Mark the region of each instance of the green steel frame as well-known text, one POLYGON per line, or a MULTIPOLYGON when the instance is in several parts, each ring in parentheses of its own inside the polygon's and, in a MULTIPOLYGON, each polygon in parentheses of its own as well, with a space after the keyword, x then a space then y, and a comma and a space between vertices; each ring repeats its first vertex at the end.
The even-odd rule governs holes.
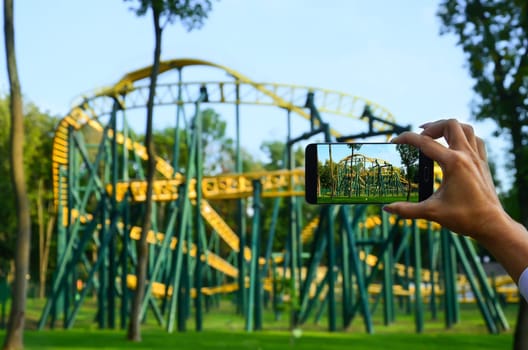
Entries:
MULTIPOLYGON (((236 197, 236 242, 226 242, 233 250, 229 257, 219 258, 221 242, 231 230, 223 220, 215 227, 213 218, 203 213, 214 209, 207 202, 203 187, 194 185, 203 183, 202 106, 209 103, 233 103, 236 125, 236 173, 242 173, 241 140, 241 104, 274 105, 287 111, 287 135, 284 164, 289 174, 295 170, 292 153, 294 146, 321 134, 325 142, 351 138, 338 135, 325 120, 326 114, 347 115, 340 107, 331 107, 325 102, 329 92, 305 88, 306 103, 300 105, 295 94, 279 95, 279 84, 258 84, 232 70, 212 63, 194 60, 173 60, 162 64, 161 73, 177 70, 178 82, 159 86, 157 105, 175 105, 174 159, 169 162, 158 160, 158 170, 170 180, 178 180, 168 199, 155 201, 149 252, 148 282, 141 310, 143 317, 151 314, 169 332, 186 330, 189 317, 194 314, 196 331, 203 330, 203 313, 219 303, 212 290, 222 293, 235 293, 238 313, 244 318, 246 331, 263 329, 263 305, 271 305, 277 318, 288 303, 291 328, 301 327, 312 315, 318 323, 326 309, 329 332, 349 327, 359 313, 367 333, 374 333, 373 315, 381 304, 385 326, 396 322, 398 310, 415 314, 416 332, 424 331, 425 311, 436 319, 443 304, 446 328, 460 321, 457 275, 465 275, 490 333, 509 328, 501 308, 478 260, 472 242, 428 223, 393 218, 375 207, 336 205, 319 207, 311 225, 304 201, 294 189, 296 185, 291 175, 285 192, 272 194, 271 222, 265 249, 261 248, 263 199, 267 194, 262 178, 252 178, 251 193, 236 197), (194 84, 185 82, 182 77, 183 68, 197 65, 212 66, 226 71, 235 79, 231 82, 194 84), (272 252, 282 197, 288 197, 288 239, 282 252, 272 252), (188 105, 195 107, 185 131, 189 160, 181 174, 177 173, 181 129, 188 105), (291 119, 293 113, 309 120, 309 130, 296 137, 292 136, 291 119), (248 91, 257 92, 255 100, 248 100, 248 91), (248 215, 246 208, 252 202, 252 214, 248 215), (238 287, 229 289, 226 281, 238 287)), ((112 89, 84 99, 57 128, 54 151, 57 215, 57 238, 58 260, 50 292, 39 323, 39 328, 56 326, 60 318, 62 327, 71 328, 82 305, 90 294, 97 298, 96 320, 100 328, 126 327, 134 279, 131 274, 136 263, 135 241, 144 208, 140 190, 145 160, 144 148, 130 127, 129 113, 146 105, 141 98, 144 87, 133 84, 147 76, 150 67, 129 74, 112 89), (118 191, 120 184, 130 184, 122 194, 118 191)), ((358 117, 368 121, 368 131, 358 136, 387 135, 403 131, 381 107, 363 100, 364 113, 358 117)), ((354 191, 352 183, 338 185, 340 191, 354 191)), ((386 185, 395 186, 394 178, 386 178, 386 185)), ((346 95, 332 92, 344 100, 346 95)))

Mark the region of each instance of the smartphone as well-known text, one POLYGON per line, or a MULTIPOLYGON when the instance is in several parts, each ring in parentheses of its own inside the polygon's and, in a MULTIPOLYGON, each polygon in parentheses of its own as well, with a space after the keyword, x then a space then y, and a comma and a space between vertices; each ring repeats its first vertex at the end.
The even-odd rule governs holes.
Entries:
POLYGON ((429 197, 433 192, 433 161, 427 157, 416 147, 409 145, 401 145, 389 143, 316 143, 307 145, 305 153, 305 197, 307 202, 311 204, 384 204, 399 201, 419 202, 429 197))

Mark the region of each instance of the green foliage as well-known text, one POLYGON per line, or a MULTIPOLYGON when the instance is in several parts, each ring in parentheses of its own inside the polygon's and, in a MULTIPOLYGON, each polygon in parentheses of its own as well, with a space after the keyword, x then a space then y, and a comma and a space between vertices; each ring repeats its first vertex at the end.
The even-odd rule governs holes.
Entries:
POLYGON ((332 182, 332 175, 330 171, 331 167, 330 164, 330 160, 327 160, 324 165, 320 162, 318 162, 318 176, 320 188, 331 188, 332 182))
POLYGON ((416 175, 418 171, 418 166, 419 152, 418 148, 403 144, 398 144, 396 147, 398 152, 399 152, 402 163, 405 166, 406 174, 405 174, 408 186, 407 187, 407 195, 406 200, 409 201, 411 196, 411 186, 412 180, 416 175))
POLYGON ((487 119, 494 120, 498 125, 497 136, 503 133, 509 134, 511 143, 510 151, 513 158, 513 164, 509 167, 515 170, 514 191, 507 194, 510 199, 507 207, 523 224, 528 225, 528 146, 527 129, 528 123, 528 2, 521 0, 484 0, 476 1, 444 0, 441 4, 438 13, 442 23, 441 33, 454 33, 466 56, 469 71, 475 82, 473 89, 476 94, 472 106, 472 113, 478 120, 487 119))
MULTIPOLYGON (((509 210, 519 210, 518 219, 528 228, 528 142, 526 130, 528 122, 528 2, 524 0, 443 0, 438 13, 443 25, 441 33, 454 33, 458 38, 458 44, 462 47, 467 59, 469 71, 475 82, 473 89, 477 96, 473 99, 472 113, 478 119, 493 119, 499 128, 497 135, 503 132, 509 133, 511 140, 510 152, 513 156, 515 172, 514 191, 515 199, 509 203, 509 210)), ((515 348, 527 348, 528 338, 523 336, 527 317, 519 317, 515 339, 515 348)))
MULTIPOLYGON (((261 146, 260 149, 265 153, 269 160, 269 162, 264 166, 266 170, 275 170, 288 168, 286 161, 286 143, 276 140, 274 141, 264 141, 261 146)), ((304 165, 304 152, 301 146, 293 149, 293 168, 299 167, 304 165)))
MULTIPOLYGON (((201 140, 203 149, 204 169, 204 175, 216 175, 221 173, 234 172, 235 149, 233 140, 226 135, 226 123, 217 112, 212 109, 207 109, 202 112, 202 131, 201 140)), ((161 157, 168 161, 172 164, 174 156, 174 145, 176 138, 176 129, 173 127, 168 127, 154 133, 153 137, 157 153, 161 157)), ((187 130, 179 129, 178 132, 179 144, 178 167, 179 171, 184 171, 186 165, 188 160, 190 136, 187 130)), ((144 135, 139 138, 144 140, 144 135)))
POLYGON ((527 112, 528 68, 528 3, 523 0, 486 0, 476 1, 444 0, 441 4, 438 14, 442 22, 442 33, 454 33, 458 38, 458 43, 463 49, 467 59, 469 72, 475 81, 473 88, 476 94, 473 106, 473 113, 477 119, 484 119, 489 118, 495 120, 500 128, 510 129, 516 127, 515 118, 518 118, 522 126, 526 125, 527 112))
MULTIPOLYGON (((137 7, 130 7, 138 16, 143 16, 152 8, 158 13, 160 14, 160 18, 165 20, 165 24, 171 24, 178 20, 180 20, 183 26, 189 31, 203 27, 203 22, 207 17, 212 8, 212 2, 209 0, 137 0, 137 7)), ((124 0, 128 2, 135 0, 124 0)))
MULTIPOLYGON (((32 225, 33 232, 38 232, 37 206, 36 202, 39 198, 38 190, 39 182, 44 189, 41 199, 46 207, 52 204, 51 155, 53 132, 57 119, 39 110, 35 105, 27 104, 24 108, 25 114, 24 118, 25 134, 24 154, 26 181, 30 200, 32 225)), ((3 203, 0 207, 0 259, 12 259, 13 255, 16 226, 16 217, 14 197, 12 190, 9 161, 10 147, 9 140, 10 118, 8 97, 0 99, 0 125, 5 126, 0 129, 0 191, 3 197, 3 203)), ((31 262, 36 265, 36 260, 31 262)))
POLYGON ((395 147, 400 155, 401 160, 406 169, 409 170, 412 166, 416 164, 419 158, 419 150, 415 147, 408 145, 403 144, 399 144, 395 147))

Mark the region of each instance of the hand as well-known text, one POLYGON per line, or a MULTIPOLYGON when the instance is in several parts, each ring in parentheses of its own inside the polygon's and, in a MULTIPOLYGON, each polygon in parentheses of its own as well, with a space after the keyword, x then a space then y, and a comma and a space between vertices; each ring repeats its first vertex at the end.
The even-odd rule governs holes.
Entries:
POLYGON ((397 202, 383 207, 386 211, 407 218, 422 218, 434 221, 455 232, 483 239, 490 233, 490 224, 503 221, 506 214, 503 209, 496 193, 488 165, 484 143, 481 139, 475 136, 473 128, 469 125, 460 123, 453 119, 428 123, 422 126, 423 130, 421 134, 406 132, 393 139, 393 143, 411 144, 421 149, 423 153, 438 163, 444 173, 441 185, 433 195, 425 201, 418 203, 397 202), (448 148, 433 139, 444 137, 448 145, 448 148))

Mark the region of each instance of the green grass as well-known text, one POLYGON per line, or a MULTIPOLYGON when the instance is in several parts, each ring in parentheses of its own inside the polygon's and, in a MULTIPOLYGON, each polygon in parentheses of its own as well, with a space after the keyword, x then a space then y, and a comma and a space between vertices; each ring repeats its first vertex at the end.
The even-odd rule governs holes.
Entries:
MULTIPOLYGON (((327 332, 327 319, 322 319, 320 324, 315 324, 312 316, 302 328, 301 338, 294 338, 288 328, 289 319, 286 314, 279 321, 275 320, 271 312, 266 312, 264 316, 264 330, 250 333, 244 332, 244 319, 234 313, 234 306, 229 300, 224 300, 219 307, 204 315, 204 331, 195 332, 192 316, 187 323, 187 332, 170 334, 157 325, 153 317, 149 316, 143 328, 143 341, 139 343, 131 343, 125 340, 125 330, 99 330, 94 322, 95 306, 91 300, 84 305, 72 330, 62 330, 58 324, 56 330, 34 330, 43 305, 43 301, 29 299, 25 340, 27 350, 38 349, 170 349, 226 349, 230 350, 245 349, 352 349, 357 350, 390 348, 390 350, 439 349, 504 349, 512 347, 512 330, 496 335, 489 335, 476 305, 461 305, 460 315, 462 320, 449 330, 445 328, 442 313, 435 322, 430 319, 430 313, 426 313, 426 322, 423 334, 415 334, 414 317, 400 310, 396 313, 396 322, 388 326, 384 326, 380 306, 374 316, 374 324, 375 334, 366 334, 361 318, 357 318, 349 329, 331 333, 327 332)), ((504 310, 512 328, 516 313, 516 305, 508 305, 504 310)), ((0 340, 4 335, 4 331, 0 331, 0 340)))
POLYGON ((236 331, 204 331, 200 333, 194 331, 169 334, 161 330, 154 330, 144 331, 142 343, 130 343, 125 340, 125 333, 121 331, 74 330, 68 331, 59 330, 55 331, 32 331, 26 332, 26 350, 39 349, 43 350, 52 349, 81 349, 85 350, 120 349, 211 349, 227 349, 231 350, 254 349, 312 349, 316 350, 347 349, 359 350, 364 349, 381 349, 389 347, 391 350, 434 349, 504 349, 512 347, 511 336, 507 334, 499 335, 473 334, 389 334, 373 335, 342 333, 322 333, 306 332, 299 338, 293 338, 289 332, 274 332, 270 331, 247 333, 236 331))
MULTIPOLYGON (((336 196, 332 197, 328 196, 317 196, 317 204, 344 204, 351 203, 372 204, 389 203, 399 201, 406 201, 408 196, 404 195, 394 195, 380 196, 376 195, 370 196, 351 196, 353 197, 345 196, 336 196)), ((418 202, 418 193, 412 193, 410 200, 412 202, 418 202)))

